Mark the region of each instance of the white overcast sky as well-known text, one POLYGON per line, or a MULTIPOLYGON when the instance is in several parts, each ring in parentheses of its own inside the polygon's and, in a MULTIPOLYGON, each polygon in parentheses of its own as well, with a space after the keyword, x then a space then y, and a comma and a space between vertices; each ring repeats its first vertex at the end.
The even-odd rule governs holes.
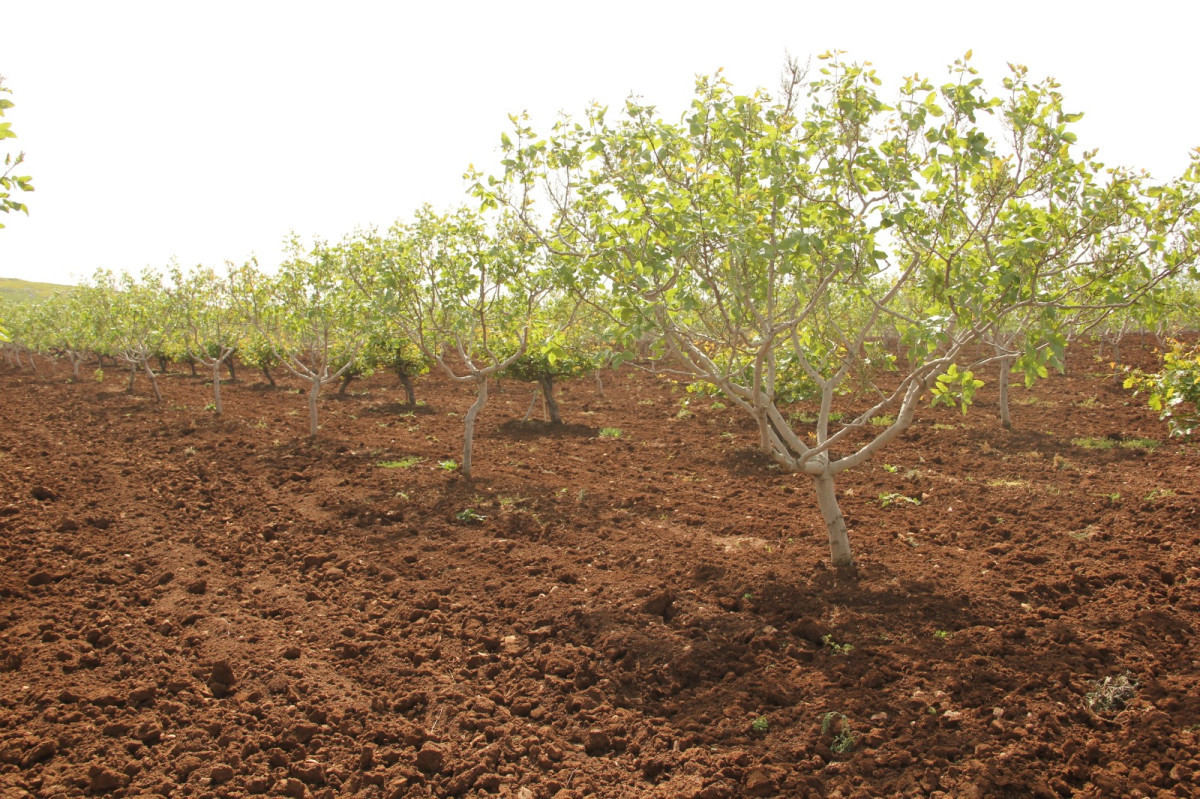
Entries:
POLYGON ((1071 110, 1084 111, 1079 144, 1099 148, 1105 162, 1148 169, 1161 180, 1179 175, 1200 138, 1196 33, 1200 28, 1200 2, 977 1, 837 2, 670 2, 614 0, 599 2, 270 2, 266 0, 171 2, 0 0, 0 69, 16 105, 6 115, 20 139, 0 142, 0 152, 23 149, 37 192, 23 196, 31 213, 0 218, 0 276, 71 283, 101 266, 115 268, 241 262, 256 254, 263 265, 277 264, 288 231, 335 240, 358 226, 387 225, 428 201, 442 208, 464 201, 462 174, 468 163, 492 169, 508 113, 528 110, 543 129, 560 110, 581 111, 591 100, 617 105, 633 91, 675 117, 691 98, 694 76, 722 67, 739 88, 776 87, 786 51, 802 60, 832 48, 873 63, 887 81, 917 71, 940 82, 947 65, 969 48, 988 85, 998 90, 1008 61, 1029 65, 1031 77, 1055 76, 1071 110))

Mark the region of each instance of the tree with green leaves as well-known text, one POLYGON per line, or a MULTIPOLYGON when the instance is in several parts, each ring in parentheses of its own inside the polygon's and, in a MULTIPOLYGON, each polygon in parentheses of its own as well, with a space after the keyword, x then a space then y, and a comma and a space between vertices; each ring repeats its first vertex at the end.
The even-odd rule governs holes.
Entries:
POLYGON ((323 386, 339 379, 353 364, 367 337, 367 330, 362 320, 362 304, 344 268, 343 257, 336 247, 317 242, 307 252, 297 239, 291 242, 291 252, 276 276, 268 278, 256 270, 248 269, 238 275, 234 293, 245 314, 279 363, 295 377, 308 384, 309 436, 315 439, 319 429, 319 397, 323 386))
POLYGON ((210 268, 198 268, 186 273, 178 269, 172 270, 173 286, 170 292, 172 310, 177 316, 177 326, 180 332, 184 357, 193 363, 198 361, 208 367, 211 373, 215 415, 223 415, 223 405, 221 393, 221 370, 231 359, 245 337, 248 324, 240 307, 233 302, 233 285, 253 267, 246 265, 237 270, 231 268, 225 276, 210 268))
POLYGON ((383 247, 358 282, 377 314, 385 315, 424 356, 454 381, 475 386, 476 400, 465 415, 462 472, 468 479, 472 476, 475 421, 489 398, 489 380, 516 362, 528 349, 530 328, 541 311, 541 302, 553 288, 544 262, 523 231, 502 218, 490 224, 479 214, 464 209, 441 215, 427 207, 418 212, 411 223, 394 225, 383 247))
MULTIPOLYGON (((33 192, 32 177, 13 173, 24 162, 24 152, 15 153, 5 153, 3 170, 0 174, 0 211, 7 213, 18 211, 28 214, 27 206, 14 198, 13 191, 33 192)), ((3 121, 6 111, 14 106, 13 102, 4 96, 12 91, 4 86, 4 78, 0 75, 0 140, 18 137, 11 127, 11 123, 3 121)), ((4 227, 4 223, 0 223, 0 228, 4 227)))
POLYGON ((99 269, 94 275, 85 295, 94 303, 90 314, 95 330, 97 351, 108 354, 129 367, 129 379, 126 391, 132 394, 138 372, 143 371, 149 380, 157 403, 163 401, 156 374, 151 367, 151 359, 167 351, 176 332, 173 326, 174 317, 170 312, 168 291, 161 273, 147 268, 138 278, 127 273, 113 274, 110 270, 99 269))
MULTIPOLYGON (((956 62, 941 86, 917 76, 906 79, 891 103, 881 98, 874 70, 827 53, 814 77, 789 63, 778 98, 763 90, 739 95, 722 75, 699 78, 692 107, 679 124, 662 120, 653 107, 631 99, 618 122, 594 106, 581 123, 565 117, 542 139, 520 118, 504 140, 503 174, 475 182, 483 206, 507 208, 554 257, 573 260, 582 279, 610 285, 615 316, 633 338, 653 333, 662 371, 710 384, 756 421, 760 450, 783 471, 811 477, 836 567, 853 564, 846 523, 833 488, 836 475, 864 463, 906 430, 922 397, 966 410, 980 384, 978 369, 1012 354, 974 353, 1028 311, 1061 318, 1122 302, 1195 258, 1196 168, 1174 183, 1151 187, 1137 173, 1105 170, 1092 154, 1074 157, 1073 115, 1063 111, 1053 83, 1030 84, 1021 68, 1014 68, 1003 98, 990 96, 967 57, 956 62), (815 423, 793 426, 781 408, 781 373, 796 367, 810 383, 819 407, 815 423), (902 352, 895 373, 881 380, 868 345, 898 335, 902 352)), ((1035 335, 1022 368, 1035 375, 1053 353, 1035 335)))

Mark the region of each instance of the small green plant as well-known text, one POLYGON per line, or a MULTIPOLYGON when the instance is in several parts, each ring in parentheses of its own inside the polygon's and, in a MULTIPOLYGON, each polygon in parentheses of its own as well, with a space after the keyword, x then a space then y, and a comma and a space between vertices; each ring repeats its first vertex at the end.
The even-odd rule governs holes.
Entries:
POLYGON ((958 429, 956 425, 941 423, 934 423, 931 428, 937 431, 945 431, 958 429))
POLYGON ((814 413, 803 411, 798 411, 790 414, 788 418, 789 422, 793 424, 815 424, 817 417, 814 413))
POLYGON ((751 731, 756 734, 760 735, 764 735, 769 731, 770 723, 768 719, 764 716, 757 716, 751 724, 751 731))
POLYGON ((900 467, 895 465, 884 463, 882 467, 884 471, 891 474, 895 474, 899 472, 900 467))
POLYGON ((1103 407, 1096 395, 1092 395, 1076 404, 1081 408, 1092 409, 1103 407))
POLYGON ((936 640, 942 641, 946 641, 951 637, 951 633, 946 630, 939 630, 934 631, 934 636, 936 640))
POLYGON ((887 427, 891 425, 895 422, 895 417, 887 414, 876 416, 871 418, 871 425, 878 427, 887 427))
POLYGON ((97 368, 93 373, 93 377, 97 383, 102 383, 104 379, 104 372, 102 368, 97 368))
POLYGON ((1119 442, 1119 447, 1127 449, 1143 449, 1152 451, 1161 445, 1161 442, 1155 439, 1145 438, 1128 438, 1119 442))
POLYGON ((1175 490, 1168 488, 1165 489, 1155 489, 1149 492, 1144 498, 1144 502, 1153 502, 1162 499, 1176 496, 1175 490))
POLYGON ((214 402, 209 402, 204 406, 203 410, 207 412, 216 412, 216 406, 214 402))
POLYGON ((620 438, 623 434, 620 428, 607 427, 600 430, 598 434, 602 437, 614 438, 620 438))
POLYGON ((823 715, 821 725, 821 736, 832 735, 832 740, 830 744, 830 750, 837 754, 845 754, 851 752, 855 747, 858 736, 850 727, 848 718, 843 713, 832 711, 823 715))
POLYGON ((743 593, 742 598, 744 600, 749 600, 753 599, 753 595, 751 591, 747 591, 743 593))
POLYGON ((828 648, 836 655, 846 655, 854 649, 853 645, 840 643, 835 641, 832 633, 821 636, 822 644, 828 648))
POLYGON ((921 503, 919 499, 896 492, 884 492, 879 495, 878 499, 880 503, 881 507, 888 507, 894 504, 902 503, 906 503, 919 506, 921 503))
POLYGON ((460 521, 467 523, 476 523, 484 521, 487 517, 477 512, 475 509, 469 507, 457 512, 454 516, 460 521))
POLYGON ((710 406, 710 410, 716 411, 723 410, 727 408, 725 404, 719 401, 714 401, 710 406))
POLYGON ((1093 683, 1093 690, 1084 696, 1084 704, 1089 710, 1103 712, 1119 711, 1125 708, 1138 694, 1137 682, 1127 673, 1114 676, 1107 676, 1093 683))
POLYGON ((1109 438, 1090 437, 1072 438, 1071 443, 1075 446, 1086 449, 1102 450, 1106 450, 1114 448, 1118 442, 1109 438))
POLYGON ((397 460, 385 460, 377 462, 377 466, 381 468, 393 468, 408 469, 424 461, 424 458, 415 455, 411 455, 397 460))
POLYGON ((1135 394, 1145 392, 1149 406, 1160 414, 1160 419, 1167 422, 1171 436, 1188 437, 1200 428, 1200 344, 1187 345, 1179 341, 1171 341, 1169 350, 1163 354, 1162 371, 1148 374, 1138 370, 1129 373, 1124 381, 1125 388, 1135 389, 1135 394))
POLYGON ((458 463, 452 459, 446 459, 438 462, 439 468, 446 471, 455 471, 458 467, 458 463))

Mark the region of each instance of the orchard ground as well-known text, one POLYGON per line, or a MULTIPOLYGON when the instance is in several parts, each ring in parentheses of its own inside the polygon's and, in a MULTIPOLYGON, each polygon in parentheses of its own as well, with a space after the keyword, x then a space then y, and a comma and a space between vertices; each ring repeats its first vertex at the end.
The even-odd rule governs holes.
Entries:
POLYGON ((118 370, 82 384, 16 371, 0 375, 0 792, 4 796, 293 796, 724 797, 747 796, 1194 796, 1200 767, 1200 463, 1195 446, 1167 439, 1165 427, 1082 347, 1073 350, 1070 372, 1014 392, 1014 431, 999 426, 990 382, 969 415, 924 406, 908 434, 837 484, 859 565, 856 575, 834 573, 809 477, 778 474, 755 451, 751 421, 712 397, 687 396, 682 387, 632 369, 605 375, 603 398, 589 379, 561 387, 564 428, 521 422, 533 389, 507 380, 480 417, 473 483, 438 462, 461 458, 462 417, 475 396, 434 374, 416 384, 421 406, 409 410, 394 376, 353 383, 348 398, 324 397, 320 440, 308 444, 305 399, 294 386, 268 391, 248 369, 224 390, 225 417, 205 412, 211 387, 178 372, 163 378, 164 405, 153 405, 144 376, 131 397, 118 370))

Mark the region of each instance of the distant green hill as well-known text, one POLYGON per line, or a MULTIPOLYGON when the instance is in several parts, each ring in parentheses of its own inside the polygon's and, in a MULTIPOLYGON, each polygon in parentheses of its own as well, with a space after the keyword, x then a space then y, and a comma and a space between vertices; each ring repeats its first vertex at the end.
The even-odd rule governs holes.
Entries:
POLYGON ((0 278, 0 302, 7 301, 12 302, 41 301, 58 292, 75 288, 72 286, 57 284, 27 281, 13 278, 0 278))

